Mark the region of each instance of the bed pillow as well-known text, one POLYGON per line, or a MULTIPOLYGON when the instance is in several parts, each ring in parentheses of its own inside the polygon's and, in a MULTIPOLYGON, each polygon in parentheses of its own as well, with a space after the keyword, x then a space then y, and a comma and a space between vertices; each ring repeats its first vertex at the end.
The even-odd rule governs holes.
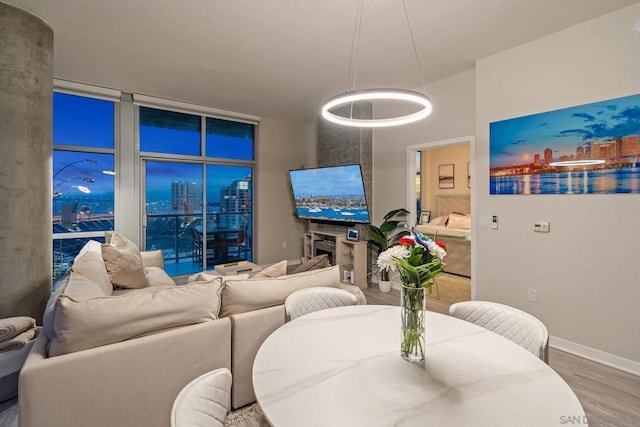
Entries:
POLYGON ((101 246, 104 263, 111 282, 114 286, 118 286, 124 288, 140 288, 149 286, 145 273, 141 254, 136 245, 117 232, 113 232, 110 243, 106 243, 101 246))
POLYGON ((442 226, 446 226, 447 224, 448 216, 444 215, 446 216, 439 216, 429 221, 429 224, 434 225, 442 226))
POLYGON ((463 229, 467 230, 471 228, 471 216, 463 214, 455 213, 451 213, 447 224, 447 228, 463 229))

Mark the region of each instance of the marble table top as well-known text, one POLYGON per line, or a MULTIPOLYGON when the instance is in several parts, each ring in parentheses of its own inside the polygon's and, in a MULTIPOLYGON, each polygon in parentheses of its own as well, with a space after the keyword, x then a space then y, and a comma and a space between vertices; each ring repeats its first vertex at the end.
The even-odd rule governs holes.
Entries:
POLYGON ((426 360, 424 366, 409 363, 400 357, 400 307, 367 305, 359 305, 319 311, 299 318, 284 325, 267 338, 258 352, 253 366, 253 383, 257 399, 267 419, 274 427, 327 426, 335 427, 344 426, 554 426, 577 420, 586 426, 586 417, 577 397, 560 376, 541 360, 518 345, 492 332, 470 323, 442 314, 427 312, 426 327, 426 360))

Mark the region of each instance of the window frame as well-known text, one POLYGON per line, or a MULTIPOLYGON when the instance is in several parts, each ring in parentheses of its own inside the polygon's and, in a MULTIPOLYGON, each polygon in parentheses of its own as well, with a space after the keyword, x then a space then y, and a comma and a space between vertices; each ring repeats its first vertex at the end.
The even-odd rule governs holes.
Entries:
MULTIPOLYGON (((177 162, 202 165, 202 188, 203 218, 207 217, 207 178, 207 165, 249 167, 252 171, 251 200, 251 228, 255 237, 256 225, 256 187, 255 183, 257 164, 259 117, 241 113, 235 113, 213 108, 136 94, 133 94, 135 139, 134 144, 139 186, 138 191, 140 229, 139 237, 141 249, 146 249, 147 216, 146 211, 146 169, 145 165, 147 161, 154 161, 177 162), (144 107, 193 115, 200 117, 200 155, 173 154, 159 152, 141 151, 140 136, 140 107, 144 107), (207 118, 219 119, 253 125, 252 160, 211 157, 206 157, 207 129, 207 118)), ((251 250, 253 259, 257 258, 257 244, 254 236, 251 250)), ((204 231, 206 234, 206 221, 204 221, 204 231)))
MULTIPOLYGON (((52 143, 52 156, 54 151, 65 151, 83 153, 110 154, 114 159, 114 228, 117 228, 116 224, 118 200, 118 185, 117 181, 118 177, 118 157, 120 137, 120 103, 121 91, 78 83, 54 79, 53 94, 58 93, 77 96, 86 98, 103 100, 113 102, 114 106, 114 126, 113 133, 114 143, 113 148, 86 147, 73 145, 67 145, 61 144, 57 145, 52 143)), ((72 239, 98 237, 104 237, 104 231, 93 231, 87 232, 52 233, 52 241, 63 239, 72 239)))

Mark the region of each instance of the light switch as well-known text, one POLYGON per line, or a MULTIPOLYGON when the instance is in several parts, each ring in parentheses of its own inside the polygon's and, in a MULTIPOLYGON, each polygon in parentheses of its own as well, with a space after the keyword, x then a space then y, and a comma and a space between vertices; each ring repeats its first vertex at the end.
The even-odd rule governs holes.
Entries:
POLYGON ((483 228, 491 228, 492 224, 492 218, 487 216, 482 216, 484 217, 480 217, 480 227, 483 228))

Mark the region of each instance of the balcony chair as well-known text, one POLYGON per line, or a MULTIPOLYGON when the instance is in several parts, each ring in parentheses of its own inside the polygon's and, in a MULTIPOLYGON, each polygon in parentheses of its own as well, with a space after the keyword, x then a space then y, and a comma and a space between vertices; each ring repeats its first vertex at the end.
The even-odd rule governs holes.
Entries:
POLYGON ((191 381, 180 391, 173 404, 171 415, 171 427, 223 427, 227 413, 230 407, 230 395, 232 380, 231 372, 226 368, 221 368, 206 373, 191 381))
POLYGON ((248 243, 248 237, 247 228, 239 229, 236 234, 229 237, 225 238, 223 251, 224 257, 224 261, 230 259, 234 259, 243 260, 247 258, 247 254, 249 246, 248 243), (230 254, 229 249, 230 249, 237 254, 230 254))
MULTIPOLYGON (((215 233, 207 233, 206 247, 207 261, 209 263, 213 263, 218 260, 225 260, 226 250, 226 241, 218 236, 218 234, 214 232, 215 233)), ((189 227, 191 231, 194 250, 193 251, 193 258, 196 263, 202 264, 203 250, 204 246, 202 233, 194 227, 189 227)))
POLYGON ((330 287, 312 287, 299 290, 292 293, 285 299, 285 318, 287 322, 309 313, 330 308, 352 305, 357 305, 357 299, 355 295, 347 291, 341 289, 330 287))
POLYGON ((202 264, 202 253, 203 243, 201 233, 193 227, 189 227, 192 236, 193 252, 193 261, 199 264, 202 264))
POLYGON ((449 314, 457 318, 476 324, 501 335, 514 342, 548 363, 548 351, 549 337, 547 328, 539 319, 521 310, 498 303, 483 301, 465 301, 450 305, 449 314))

